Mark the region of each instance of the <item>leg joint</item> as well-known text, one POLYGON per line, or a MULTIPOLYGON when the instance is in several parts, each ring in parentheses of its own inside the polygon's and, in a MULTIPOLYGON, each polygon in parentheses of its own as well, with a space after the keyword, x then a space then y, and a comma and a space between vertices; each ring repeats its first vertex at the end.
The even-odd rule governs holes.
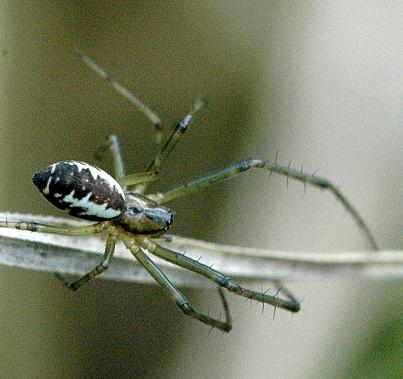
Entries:
POLYGON ((107 262, 105 261, 101 261, 103 262, 100 262, 99 266, 96 267, 99 267, 98 271, 102 271, 101 272, 108 269, 108 267, 109 267, 107 262))
POLYGON ((72 291, 73 291, 73 292, 78 290, 80 286, 76 284, 78 283, 76 282, 74 282, 69 284, 68 283, 67 288, 72 291))
POLYGON ((227 287, 228 291, 239 294, 243 291, 242 287, 240 285, 233 281, 229 278, 227 278, 227 281, 225 287, 226 289, 227 287))
POLYGON ((34 231, 32 232, 37 231, 38 228, 36 223, 32 222, 28 222, 22 221, 21 222, 17 222, 15 225, 15 228, 19 230, 23 230, 34 231))
POLYGON ((260 159, 249 158, 244 160, 239 163, 239 168, 241 172, 249 169, 254 167, 261 168, 265 166, 265 162, 260 159))
POLYGON ((194 313, 194 310, 192 306, 186 301, 177 301, 177 304, 178 306, 182 311, 185 315, 190 315, 194 313))
POLYGON ((224 277, 220 279, 218 283, 219 285, 220 286, 224 288, 228 288, 229 284, 231 280, 231 279, 227 277, 224 277))

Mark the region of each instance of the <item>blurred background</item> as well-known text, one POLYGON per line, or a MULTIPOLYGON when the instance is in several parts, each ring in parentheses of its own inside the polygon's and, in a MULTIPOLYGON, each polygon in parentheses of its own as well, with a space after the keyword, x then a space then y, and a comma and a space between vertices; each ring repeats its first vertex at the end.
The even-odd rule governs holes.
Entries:
MULTIPOLYGON (((129 172, 143 171, 154 155, 154 130, 146 118, 84 65, 74 54, 74 48, 82 49, 123 84, 134 91, 162 117, 168 127, 192 107, 193 99, 206 89, 211 93, 209 105, 181 141, 155 188, 163 190, 246 157, 259 157, 274 160, 278 150, 280 163, 315 171, 337 183, 370 225, 382 250, 403 248, 402 226, 403 146, 402 118, 403 6, 400 1, 309 1, 201 1, 164 2, 126 1, 69 2, 65 1, 1 1, 0 8, 0 210, 60 215, 31 184, 32 173, 58 160, 71 159, 93 162, 93 152, 104 137, 113 132, 119 136, 129 172)), ((1 267, 0 348, 0 376, 6 378, 138 377, 143 378, 398 378, 401 373, 403 324, 402 315, 402 282, 350 278, 285 283, 303 301, 301 312, 294 315, 278 310, 273 321, 273 311, 228 295, 235 326, 229 335, 208 328, 183 316, 158 287, 97 280, 74 295, 61 286, 51 275, 1 267)), ((169 205, 177 212, 173 233, 215 242, 296 251, 355 251, 368 249, 365 241, 346 211, 329 193, 309 188, 304 196, 303 185, 291 181, 288 191, 285 179, 256 170, 237 179, 199 192, 169 205)), ((221 311, 214 285, 202 290, 182 289, 199 310, 221 311)), ((256 283, 255 289, 270 287, 270 283, 256 283)), ((109 159, 104 160, 104 168, 110 170, 109 159)))

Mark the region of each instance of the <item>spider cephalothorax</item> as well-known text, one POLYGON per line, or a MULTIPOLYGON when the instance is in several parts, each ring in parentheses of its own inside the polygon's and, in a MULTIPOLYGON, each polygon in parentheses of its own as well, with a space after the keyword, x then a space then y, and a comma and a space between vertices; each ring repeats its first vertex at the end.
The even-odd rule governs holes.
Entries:
POLYGON ((169 209, 160 205, 144 196, 131 192, 125 192, 126 204, 124 211, 120 215, 115 218, 114 223, 129 232, 144 235, 151 235, 156 236, 165 233, 169 228, 173 221, 173 212, 169 209))
POLYGON ((289 166, 282 166, 259 159, 246 159, 225 168, 195 179, 164 193, 143 195, 149 181, 156 180, 162 166, 193 119, 204 103, 204 96, 197 99, 192 110, 179 121, 163 143, 162 122, 158 116, 135 96, 117 82, 84 54, 78 50, 79 57, 90 67, 143 112, 156 127, 156 137, 157 153, 145 173, 126 175, 117 137, 111 134, 101 147, 102 152, 106 149, 111 150, 114 169, 114 178, 102 170, 89 164, 77 161, 62 161, 49 166, 33 175, 33 182, 47 199, 55 206, 73 216, 98 223, 76 228, 67 228, 22 221, 16 222, 0 221, 0 227, 73 236, 81 236, 97 233, 107 233, 106 245, 102 261, 98 265, 76 281, 69 283, 59 274, 55 274, 68 288, 74 291, 107 269, 113 255, 118 238, 122 239, 125 245, 137 260, 166 291, 184 313, 206 324, 228 332, 232 326, 227 304, 221 288, 241 296, 293 312, 298 312, 300 308, 299 302, 283 287, 284 298, 278 298, 278 292, 273 295, 244 288, 229 277, 189 257, 159 245, 154 237, 159 237, 169 229, 173 219, 173 213, 161 204, 189 195, 206 186, 232 178, 253 168, 260 169, 279 174, 306 184, 329 190, 344 206, 365 234, 372 248, 378 248, 365 222, 344 195, 329 180, 293 169, 289 166), (221 299, 224 307, 225 320, 213 318, 194 309, 183 295, 170 281, 148 255, 152 254, 173 264, 194 272, 214 282, 219 286, 221 299))

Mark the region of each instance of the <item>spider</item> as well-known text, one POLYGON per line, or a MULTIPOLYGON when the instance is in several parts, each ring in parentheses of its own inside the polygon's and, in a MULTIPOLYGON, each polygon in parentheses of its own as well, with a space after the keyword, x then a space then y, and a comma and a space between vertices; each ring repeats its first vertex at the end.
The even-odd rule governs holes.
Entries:
POLYGON ((170 227, 173 221, 173 212, 163 205, 171 201, 193 193, 206 186, 232 178, 253 168, 262 169, 279 174, 298 181, 331 191, 344 206, 366 235, 372 248, 378 248, 366 224, 356 210, 341 192, 327 179, 280 165, 259 159, 246 159, 227 167, 198 178, 164 193, 145 194, 149 182, 157 179, 163 165, 181 137, 203 106, 206 100, 205 95, 197 98, 191 111, 178 122, 164 143, 161 119, 132 93, 122 86, 86 55, 77 49, 77 54, 84 62, 107 82, 136 106, 155 125, 157 151, 155 157, 144 173, 126 175, 118 138, 110 134, 97 151, 96 156, 98 160, 109 150, 112 155, 114 177, 97 167, 83 162, 68 160, 55 163, 34 174, 32 180, 35 185, 48 201, 58 208, 73 216, 96 223, 77 228, 52 226, 33 222, 0 222, 0 227, 13 228, 34 232, 57 234, 71 236, 83 236, 96 233, 107 233, 106 243, 102 261, 94 268, 77 280, 70 283, 57 272, 56 275, 69 290, 75 291, 107 269, 114 253, 116 242, 120 238, 133 255, 185 314, 210 326, 229 333, 233 325, 222 288, 241 296, 293 312, 300 311, 300 304, 290 292, 283 288, 284 298, 280 298, 277 293, 273 296, 266 293, 246 289, 229 277, 189 257, 159 245, 157 241, 170 227), (185 297, 170 281, 151 259, 150 254, 205 277, 218 285, 220 297, 224 310, 225 320, 217 319, 194 309, 185 297))

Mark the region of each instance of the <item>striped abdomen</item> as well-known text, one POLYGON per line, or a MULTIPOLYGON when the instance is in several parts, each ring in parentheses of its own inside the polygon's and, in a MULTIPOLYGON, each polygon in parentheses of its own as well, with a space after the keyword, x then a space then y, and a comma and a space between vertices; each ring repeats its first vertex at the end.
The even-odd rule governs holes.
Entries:
POLYGON ((33 175, 32 181, 50 203, 73 216, 83 219, 94 221, 108 220, 117 216, 124 210, 125 204, 125 195, 119 183, 104 171, 100 169, 83 162, 73 161, 62 161, 51 165, 33 175))

